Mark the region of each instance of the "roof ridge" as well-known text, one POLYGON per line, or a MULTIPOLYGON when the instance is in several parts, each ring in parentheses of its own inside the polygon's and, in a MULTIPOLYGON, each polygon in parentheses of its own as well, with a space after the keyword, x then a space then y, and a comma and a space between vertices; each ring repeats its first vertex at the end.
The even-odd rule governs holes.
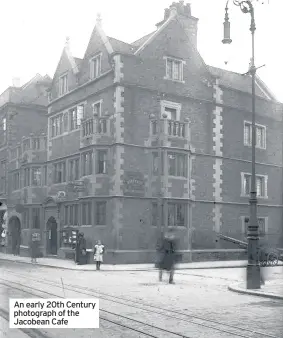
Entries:
POLYGON ((131 45, 133 45, 137 43, 145 38, 150 36, 156 32, 158 30, 156 30, 152 32, 147 34, 140 38, 132 42, 131 45))
POLYGON ((244 73, 244 74, 230 70, 229 70, 222 68, 209 65, 206 65, 210 68, 218 69, 220 70, 231 73, 243 76, 248 75, 249 75, 248 73, 244 73))

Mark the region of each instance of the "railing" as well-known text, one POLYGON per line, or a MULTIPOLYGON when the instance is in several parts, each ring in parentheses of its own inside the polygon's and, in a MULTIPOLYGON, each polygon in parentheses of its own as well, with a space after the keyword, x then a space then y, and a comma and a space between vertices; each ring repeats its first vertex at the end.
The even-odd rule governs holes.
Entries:
POLYGON ((168 135, 171 136, 181 137, 185 137, 185 123, 177 121, 169 120, 168 121, 168 135))
POLYGON ((82 122, 82 136, 85 137, 86 137, 93 134, 94 132, 93 133, 94 129, 93 126, 94 126, 93 122, 93 118, 90 118, 82 122))
MULTIPOLYGON (((186 123, 172 120, 161 120, 161 132, 165 131, 166 135, 173 137, 178 137, 185 138, 186 136, 186 123)), ((157 135, 157 128, 158 128, 157 124, 157 120, 152 120, 151 123, 151 131, 152 135, 157 135)))
POLYGON ((93 119, 95 118, 90 118, 86 120, 82 121, 82 137, 87 137, 96 133, 101 135, 102 134, 107 134, 108 132, 109 127, 108 126, 108 119, 104 117, 101 117, 96 120, 93 119))

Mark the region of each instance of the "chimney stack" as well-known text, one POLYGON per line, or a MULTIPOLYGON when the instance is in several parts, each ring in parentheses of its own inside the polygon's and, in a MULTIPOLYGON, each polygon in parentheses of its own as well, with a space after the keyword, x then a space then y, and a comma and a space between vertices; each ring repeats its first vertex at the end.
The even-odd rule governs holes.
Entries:
POLYGON ((20 80, 20 78, 16 77, 15 76, 12 80, 12 85, 13 87, 17 87, 17 88, 21 87, 20 80))
POLYGON ((163 21, 162 21, 156 25, 158 29, 169 17, 171 12, 175 10, 177 13, 177 18, 184 28, 188 37, 193 45, 197 48, 197 29, 198 19, 192 16, 191 13, 191 7, 190 3, 184 4, 184 1, 180 1, 178 2, 174 2, 169 6, 170 7, 165 9, 164 13, 164 17, 163 21))

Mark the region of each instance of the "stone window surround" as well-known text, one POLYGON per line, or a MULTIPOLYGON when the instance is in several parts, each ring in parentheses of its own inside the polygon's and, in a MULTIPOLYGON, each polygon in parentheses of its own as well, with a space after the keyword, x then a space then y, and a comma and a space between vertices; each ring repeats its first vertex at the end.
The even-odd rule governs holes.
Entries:
POLYGON ((166 74, 164 77, 165 80, 169 80, 174 82, 185 83, 184 79, 183 81, 184 73, 184 66, 186 63, 186 61, 182 60, 182 59, 170 56, 164 56, 163 59, 164 59, 166 63, 165 64, 166 70, 165 68, 166 74), (167 60, 169 59, 173 61, 181 62, 181 80, 178 80, 170 78, 167 73, 167 60))
POLYGON ((109 152, 107 148, 98 148, 95 153, 96 157, 96 175, 107 175, 108 171, 108 167, 109 157, 109 152), (105 158, 105 173, 100 173, 99 170, 99 162, 100 158, 99 157, 99 152, 101 151, 106 153, 105 158))
POLYGON ((94 171, 94 155, 95 157, 94 149, 90 149, 92 150, 88 150, 81 153, 80 160, 80 169, 81 173, 80 175, 80 179, 85 177, 93 175, 94 171))
POLYGON ((48 118, 48 122, 50 126, 50 133, 49 138, 51 139, 55 139, 66 135, 77 131, 79 130, 79 128, 77 129, 71 130, 70 127, 70 118, 69 114, 70 110, 71 110, 81 105, 85 105, 83 106, 86 107, 87 103, 86 99, 85 101, 82 101, 68 108, 56 113, 48 118), (63 131, 62 133, 55 136, 52 136, 52 123, 53 119, 61 115, 62 115, 63 115, 63 131), (68 123, 68 130, 65 130, 64 125, 64 119, 66 113, 67 115, 68 123))
POLYGON ((182 106, 181 103, 174 102, 170 101, 162 100, 160 101, 161 109, 161 118, 163 118, 163 116, 162 115, 166 113, 165 109, 167 108, 176 109, 176 121, 180 121, 181 110, 182 106))
POLYGON ((64 160, 58 161, 58 160, 52 163, 52 185, 60 185, 66 183, 67 179, 67 171, 66 160, 64 160), (57 172, 59 173, 60 171, 63 173, 61 182, 56 182, 57 174, 56 174, 57 172), (62 171, 61 170, 58 171, 55 171, 56 166, 57 166, 60 165, 62 166, 62 171))
MULTIPOLYGON (((261 146, 256 145, 256 148, 259 149, 266 150, 266 142, 267 144, 266 135, 267 135, 266 130, 266 126, 264 125, 259 124, 255 123, 255 126, 261 128, 265 129, 264 130, 264 147, 259 147, 261 146)), ((244 127, 243 131, 244 129, 243 140, 244 146, 251 147, 252 145, 253 144, 249 144, 245 142, 245 128, 246 124, 251 125, 252 125, 252 122, 250 121, 244 120, 244 127)))
MULTIPOLYGON (((102 52, 99 52, 89 59, 89 72, 90 80, 93 80, 97 78, 101 75, 101 66, 102 56, 102 52), (94 76, 92 68, 93 66, 93 61, 99 58, 99 62, 98 69, 99 67, 98 74, 95 76, 94 76)), ((97 68, 96 71, 97 73, 97 68)))
MULTIPOLYGON (((175 214, 177 205, 181 205, 184 209, 184 225, 172 225, 174 226, 167 224, 168 229, 169 228, 186 228, 187 226, 188 220, 188 216, 187 207, 186 209, 187 203, 184 201, 180 201, 172 199, 168 199, 166 203, 168 203, 166 207, 163 200, 162 207, 162 211, 161 215, 162 221, 161 223, 168 223, 168 219, 166 222, 165 217, 165 212, 166 208, 168 213, 169 209, 169 205, 174 205, 175 209, 175 214)), ((151 209, 150 207, 151 213, 151 226, 153 227, 157 227, 157 224, 154 224, 155 219, 154 214, 158 212, 157 201, 153 201, 152 203, 151 201, 151 209)))
MULTIPOLYGON (((88 199, 83 199, 80 201, 76 201, 73 203, 69 202, 64 205, 64 223, 66 223, 65 214, 66 207, 68 207, 72 205, 78 205, 78 226, 81 227, 85 228, 96 227, 104 227, 108 224, 98 224, 97 219, 97 207, 98 203, 105 204, 105 213, 103 216, 106 222, 104 223, 107 223, 107 200, 103 199, 98 199, 86 198, 88 199), (90 203, 91 205, 92 215, 91 220, 92 224, 84 224, 82 223, 83 219, 82 214, 83 208, 83 204, 85 203, 90 203)), ((68 211, 69 215, 70 211, 68 211)))
POLYGON ((64 212, 63 216, 64 222, 65 225, 76 226, 80 225, 80 205, 77 201, 73 201, 66 204, 64 204, 63 212, 64 212), (71 222, 75 224, 70 224, 71 217, 74 221, 75 220, 78 222, 71 222), (72 211, 72 218, 71 216, 71 210, 72 211))
POLYGON ((74 166, 73 168, 75 171, 76 161, 78 161, 78 178, 77 180, 81 179, 80 178, 80 156, 74 156, 76 157, 72 157, 67 160, 68 165, 67 166, 67 178, 68 182, 74 182, 70 179, 71 177, 71 164, 72 162, 74 166))
POLYGON ((166 151, 166 156, 165 158, 167 162, 168 174, 168 178, 181 179, 187 179, 187 175, 188 165, 187 167, 188 159, 188 154, 184 152, 178 151, 174 151, 174 149, 170 150, 172 149, 166 151), (177 164, 178 158, 179 156, 183 157, 184 163, 184 168, 185 176, 182 175, 180 176, 176 174, 177 175, 170 175, 169 168, 169 156, 171 155, 176 156, 175 158, 175 162, 174 167, 175 165, 175 171, 177 171, 178 167, 177 169, 178 162, 177 164))
MULTIPOLYGON (((246 234, 247 233, 246 229, 247 225, 245 221, 245 218, 249 216, 240 216, 241 222, 241 228, 242 234, 246 234)), ((268 217, 266 217, 258 216, 257 219, 263 219, 265 220, 264 225, 264 234, 267 234, 268 232, 268 217)))
POLYGON ((68 93, 68 72, 66 72, 64 73, 59 76, 58 83, 59 86, 58 91, 59 95, 57 96, 61 97, 68 93), (67 81, 66 79, 66 91, 63 91, 62 93, 61 88, 61 84, 62 86, 61 82, 64 77, 66 77, 67 81))
MULTIPOLYGON (((268 188, 267 190, 268 180, 268 175, 266 175, 256 174, 256 177, 260 177, 264 178, 264 196, 257 196, 257 198, 266 199, 268 199, 268 193, 267 195, 268 188)), ((251 176, 251 173, 243 172, 241 172, 241 197, 249 197, 249 195, 246 195, 244 189, 244 176, 247 175, 251 176)))
POLYGON ((94 114, 94 109, 95 105, 100 104, 100 111, 98 115, 98 117, 101 117, 102 115, 103 99, 99 99, 101 100, 98 100, 94 102, 91 104, 92 108, 92 114, 94 114))

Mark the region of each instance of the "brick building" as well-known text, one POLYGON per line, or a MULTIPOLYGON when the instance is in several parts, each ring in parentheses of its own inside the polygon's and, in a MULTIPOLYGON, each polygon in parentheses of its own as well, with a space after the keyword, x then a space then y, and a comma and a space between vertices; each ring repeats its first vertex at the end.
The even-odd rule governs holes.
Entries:
MULTIPOLYGON (((246 233, 244 218, 249 213, 248 200, 251 164, 251 77, 238 74, 206 65, 197 49, 197 19, 191 16, 191 7, 180 2, 171 5, 154 32, 130 44, 106 36, 98 19, 83 58, 79 59, 72 56, 68 41, 63 51, 49 91, 46 178, 46 195, 42 200, 41 226, 45 254, 57 254, 61 257, 67 257, 70 251, 69 238, 65 238, 69 228, 80 229, 86 236, 88 248, 92 247, 96 239, 101 239, 108 249, 106 259, 113 262, 152 261, 157 237, 156 219, 157 215, 157 145, 156 116, 161 113, 162 141, 162 182, 163 226, 176 228, 185 259, 198 259, 201 254, 227 252, 230 244, 215 242, 216 234, 220 232, 244 240, 246 233)), ((258 212, 261 235, 273 245, 281 245, 282 234, 282 106, 258 77, 256 88, 257 136, 256 165, 259 202, 258 212)))
MULTIPOLYGON (((22 242, 23 246, 28 240, 29 221, 25 217, 28 211, 26 211, 22 214, 23 208, 19 207, 24 204, 26 210, 31 210, 31 214, 39 205, 37 197, 31 197, 33 188, 29 191, 28 185, 34 187, 35 168, 46 162, 47 102, 46 90, 50 85, 51 79, 47 76, 42 76, 38 74, 24 85, 20 86, 19 82, 14 80, 13 86, 6 89, 0 96, 0 117, 1 121, 0 142, 0 173, 1 177, 0 188, 0 199, 2 204, 0 209, 1 221, 1 233, 6 226, 9 230, 7 238, 9 249, 11 246, 11 234, 16 228, 21 228, 22 242), (7 224, 3 219, 5 212, 7 216, 7 224), (34 209, 30 209, 31 204, 34 209)), ((40 228, 39 221, 35 219, 36 226, 40 228)))

